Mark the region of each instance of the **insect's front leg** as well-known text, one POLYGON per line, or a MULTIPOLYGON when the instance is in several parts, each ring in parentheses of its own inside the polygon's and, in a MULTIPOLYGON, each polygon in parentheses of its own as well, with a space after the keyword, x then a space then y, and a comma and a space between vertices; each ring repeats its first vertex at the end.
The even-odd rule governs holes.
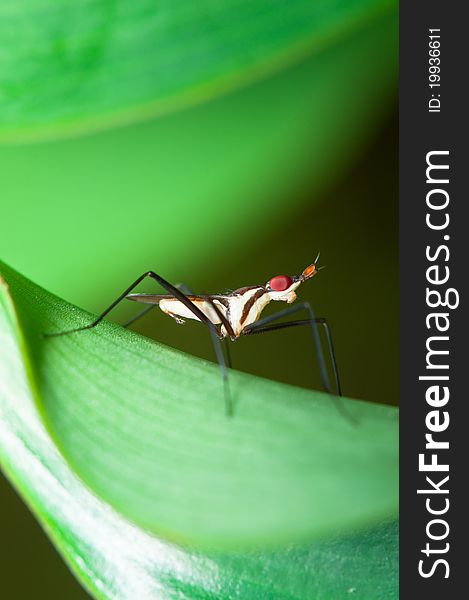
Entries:
POLYGON ((316 318, 310 304, 306 302, 290 306, 283 310, 268 316, 245 328, 243 332, 244 335, 260 333, 300 325, 309 325, 311 328, 312 337, 315 348, 322 383, 324 388, 327 392, 332 393, 332 388, 329 378, 323 351, 318 331, 318 326, 322 325, 325 329, 335 382, 338 396, 342 395, 340 380, 337 364, 336 357, 329 326, 325 318, 316 318), (269 326, 269 324, 285 317, 290 316, 302 310, 307 312, 309 319, 302 321, 292 321, 269 326))
POLYGON ((243 332, 244 335, 262 333, 295 326, 310 326, 312 331, 314 341, 324 388, 331 394, 330 385, 317 329, 318 325, 324 327, 328 344, 336 386, 337 392, 337 396, 333 395, 338 410, 353 426, 357 425, 357 421, 349 412, 340 400, 342 394, 340 381, 335 352, 330 329, 326 319, 322 317, 316 318, 309 303, 305 303, 293 306, 260 320, 248 327, 243 332), (278 319, 291 315, 301 310, 307 310, 309 318, 300 320, 288 321, 283 323, 269 324, 278 319))

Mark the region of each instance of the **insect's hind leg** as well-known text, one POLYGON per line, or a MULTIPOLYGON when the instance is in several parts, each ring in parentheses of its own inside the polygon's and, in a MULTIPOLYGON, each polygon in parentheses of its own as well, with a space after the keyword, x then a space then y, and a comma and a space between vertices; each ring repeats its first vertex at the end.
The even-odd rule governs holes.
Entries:
POLYGON ((91 329, 98 325, 104 318, 108 314, 126 297, 129 293, 147 277, 150 276, 150 272, 146 272, 138 278, 113 302, 93 321, 89 324, 84 326, 72 329, 59 332, 47 333, 42 334, 45 337, 56 337, 91 329))
POLYGON ((126 328, 128 327, 143 317, 157 306, 159 305, 157 304, 153 304, 148 306, 139 312, 128 320, 123 323, 122 322, 122 327, 126 328))
POLYGON ((43 337, 56 337, 90 329, 96 326, 136 287, 148 276, 158 283, 170 294, 183 304, 203 323, 208 327, 212 338, 217 359, 221 369, 224 383, 225 409, 228 416, 232 416, 232 405, 230 392, 228 382, 227 365, 218 334, 217 328, 207 316, 179 289, 154 272, 149 270, 139 277, 113 302, 90 324, 77 328, 60 332, 50 333, 45 333, 43 337))
MULTIPOLYGON (((122 325, 122 327, 126 328, 133 324, 152 310, 156 308, 159 304, 153 304, 148 306, 126 321, 122 325)), ((186 295, 193 295, 192 291, 184 284, 175 284, 175 287, 182 291, 186 295)))

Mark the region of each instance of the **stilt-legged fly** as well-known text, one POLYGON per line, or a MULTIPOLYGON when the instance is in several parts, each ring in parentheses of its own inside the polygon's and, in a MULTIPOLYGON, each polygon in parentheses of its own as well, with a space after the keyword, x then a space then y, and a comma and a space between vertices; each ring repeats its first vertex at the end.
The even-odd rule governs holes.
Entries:
POLYGON ((296 289, 304 282, 315 276, 321 269, 316 267, 320 255, 298 276, 276 275, 263 285, 256 285, 240 288, 226 294, 194 294, 184 286, 174 286, 153 271, 147 271, 140 276, 105 310, 89 325, 62 332, 46 334, 46 337, 58 336, 93 328, 118 304, 124 299, 151 305, 127 322, 124 326, 128 326, 156 306, 180 324, 184 323, 186 319, 193 319, 201 322, 209 328, 213 342, 217 359, 222 372, 225 389, 225 404, 227 416, 232 414, 232 405, 228 382, 227 368, 232 367, 228 344, 225 344, 225 354, 220 341, 234 341, 242 335, 252 335, 294 326, 310 326, 317 357, 323 387, 328 393, 333 393, 328 374, 318 330, 319 325, 323 326, 327 341, 337 395, 341 397, 341 388, 333 343, 329 326, 325 318, 316 318, 308 301, 296 304, 262 319, 259 318, 262 312, 271 301, 281 301, 291 305, 296 299, 296 289), (167 294, 130 293, 147 277, 152 278, 166 290, 167 294), (301 311, 305 312, 307 318, 273 324, 273 322, 301 311))

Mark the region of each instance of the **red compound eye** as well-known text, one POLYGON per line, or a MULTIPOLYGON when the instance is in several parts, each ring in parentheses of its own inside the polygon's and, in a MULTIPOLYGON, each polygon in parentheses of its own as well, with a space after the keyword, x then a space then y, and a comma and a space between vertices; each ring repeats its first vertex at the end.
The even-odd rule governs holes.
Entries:
POLYGON ((274 277, 270 280, 269 285, 272 291, 284 291, 291 286, 293 282, 291 278, 287 276, 283 275, 278 276, 274 277))

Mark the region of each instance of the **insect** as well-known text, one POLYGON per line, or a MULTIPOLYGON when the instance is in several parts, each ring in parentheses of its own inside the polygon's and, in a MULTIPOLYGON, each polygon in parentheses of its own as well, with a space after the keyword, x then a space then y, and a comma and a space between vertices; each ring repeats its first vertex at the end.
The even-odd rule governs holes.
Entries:
POLYGON ((294 326, 310 326, 323 386, 327 392, 333 393, 329 378, 318 329, 319 325, 323 326, 326 336, 335 384, 336 395, 341 396, 341 387, 333 343, 329 326, 325 318, 316 318, 309 303, 303 302, 295 304, 266 317, 260 319, 261 314, 268 304, 274 300, 291 304, 297 299, 296 290, 301 284, 315 276, 322 267, 317 267, 319 253, 314 262, 304 269, 300 275, 277 275, 268 280, 265 284, 243 287, 225 294, 194 294, 185 286, 171 284, 153 271, 147 271, 139 277, 109 306, 91 323, 82 327, 61 332, 45 334, 46 337, 58 336, 94 328, 114 308, 124 299, 150 305, 123 325, 128 326, 157 306, 179 324, 183 324, 189 318, 207 325, 212 338, 217 359, 222 372, 225 391, 225 406, 227 415, 232 415, 232 403, 228 383, 228 368, 232 368, 228 343, 223 351, 222 341, 227 342, 236 340, 242 335, 258 334, 294 326), (167 294, 131 293, 145 278, 150 278, 158 283, 166 290, 167 294), (276 323, 274 322, 302 311, 307 314, 305 319, 276 323))

